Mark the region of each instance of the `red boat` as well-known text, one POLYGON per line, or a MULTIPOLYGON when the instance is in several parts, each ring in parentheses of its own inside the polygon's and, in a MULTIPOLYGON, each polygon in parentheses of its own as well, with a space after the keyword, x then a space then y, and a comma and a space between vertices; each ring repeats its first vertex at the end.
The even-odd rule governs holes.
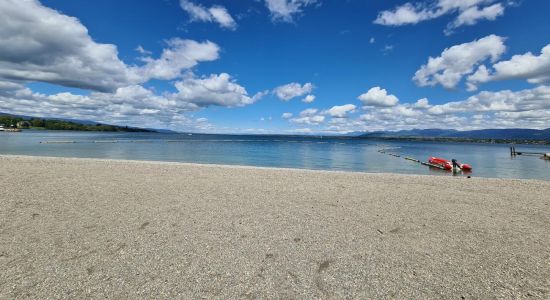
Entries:
MULTIPOLYGON (((453 168, 453 162, 445 159, 434 157, 430 157, 428 161, 429 163, 443 167, 446 170, 452 170, 453 168)), ((462 164, 458 162, 457 161, 457 165, 461 170, 466 171, 471 171, 472 167, 468 164, 462 164)))

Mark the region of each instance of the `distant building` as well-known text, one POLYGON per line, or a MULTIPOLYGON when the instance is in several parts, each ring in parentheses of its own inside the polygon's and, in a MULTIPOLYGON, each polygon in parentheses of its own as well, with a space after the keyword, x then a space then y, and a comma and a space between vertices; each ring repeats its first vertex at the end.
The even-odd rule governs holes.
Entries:
POLYGON ((19 121, 19 123, 18 121, 16 125, 17 127, 18 128, 30 128, 28 127, 32 126, 30 122, 26 121, 19 121))

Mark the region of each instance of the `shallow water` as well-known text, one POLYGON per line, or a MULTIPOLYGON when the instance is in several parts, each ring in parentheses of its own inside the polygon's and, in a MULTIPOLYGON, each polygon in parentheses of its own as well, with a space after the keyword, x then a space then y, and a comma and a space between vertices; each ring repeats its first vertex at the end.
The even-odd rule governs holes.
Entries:
MULTIPOLYGON (((205 163, 273 167, 369 172, 386 172, 412 174, 427 174, 449 176, 454 175, 448 172, 423 166, 417 163, 377 152, 383 148, 393 148, 389 152, 426 161, 430 155, 449 159, 455 158, 464 163, 468 163, 474 167, 472 174, 455 174, 461 176, 468 175, 481 177, 550 179, 550 163, 535 156, 522 156, 510 157, 509 145, 501 144, 410 142, 382 141, 332 138, 272 136, 208 135, 167 134, 151 133, 109 133, 54 131, 34 131, 30 130, 19 133, 0 132, 0 154, 97 158, 205 163)), ((550 152, 550 146, 516 145, 517 151, 550 152)))

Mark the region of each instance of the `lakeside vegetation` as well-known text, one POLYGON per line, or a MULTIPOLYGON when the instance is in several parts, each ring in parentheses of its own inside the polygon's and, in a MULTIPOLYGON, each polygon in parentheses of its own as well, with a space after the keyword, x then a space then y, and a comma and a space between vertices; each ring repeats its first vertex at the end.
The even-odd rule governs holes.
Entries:
POLYGON ((383 140, 392 141, 416 141, 439 142, 446 142, 469 143, 477 143, 500 144, 519 144, 542 145, 550 145, 550 140, 521 139, 502 139, 480 138, 467 138, 445 137, 372 137, 360 136, 359 139, 383 140))
POLYGON ((85 124, 62 120, 35 118, 28 118, 6 115, 0 115, 0 124, 2 124, 6 127, 13 127, 22 129, 51 130, 87 131, 117 132, 155 132, 155 131, 146 129, 123 126, 118 126, 98 123, 92 124, 85 124))

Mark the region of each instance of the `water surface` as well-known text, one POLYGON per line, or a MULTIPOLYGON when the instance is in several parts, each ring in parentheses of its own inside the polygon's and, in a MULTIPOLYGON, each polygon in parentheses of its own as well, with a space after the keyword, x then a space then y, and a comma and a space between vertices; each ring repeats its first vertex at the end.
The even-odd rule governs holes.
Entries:
MULTIPOLYGON (((452 143, 428 142, 382 141, 353 139, 308 137, 218 135, 139 133, 112 133, 57 131, 38 131, 28 130, 21 133, 0 132, 0 154, 118 159, 165 161, 256 166, 330 170, 416 174, 427 174, 449 176, 453 174, 377 152, 382 148, 392 148, 391 152, 425 161, 432 155, 449 159, 455 158, 462 162, 471 164, 474 169, 470 176, 508 178, 526 178, 550 180, 550 162, 531 156, 510 157, 509 145, 500 144, 452 143)), ((517 151, 550 152, 550 146, 516 145, 517 151)))

